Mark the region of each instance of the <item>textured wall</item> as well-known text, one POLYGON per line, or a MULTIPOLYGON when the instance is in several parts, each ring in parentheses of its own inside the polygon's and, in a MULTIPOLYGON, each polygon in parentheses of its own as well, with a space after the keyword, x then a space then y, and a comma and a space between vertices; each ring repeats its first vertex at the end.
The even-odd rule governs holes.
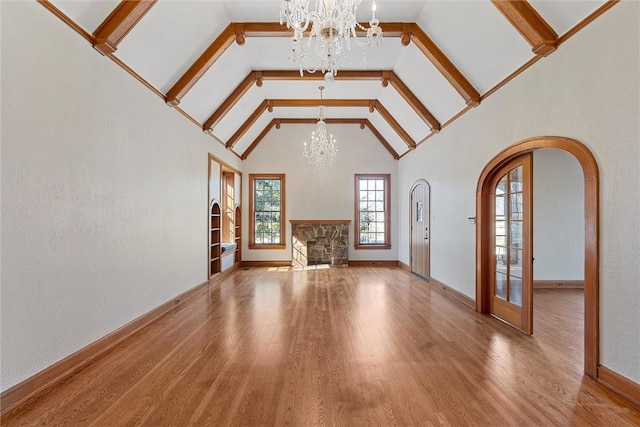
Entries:
POLYGON ((239 167, 239 161, 115 64, 92 49, 88 43, 37 2, 2 2, 2 207, 1 312, 2 390, 6 389, 207 279, 207 186, 207 151, 239 167))
MULTIPOLYGON (((286 240, 287 246, 285 250, 248 250, 248 236, 244 239, 243 260, 291 260, 291 228, 290 219, 351 219, 349 260, 397 260, 396 244, 397 215, 394 209, 397 205, 396 176, 398 164, 367 128, 363 130, 357 125, 327 125, 328 131, 334 135, 337 141, 339 152, 333 166, 320 170, 307 162, 302 153, 302 143, 308 141, 314 125, 282 125, 281 129, 273 129, 243 163, 243 175, 244 185, 243 198, 245 206, 248 206, 248 181, 250 173, 286 173, 286 240), (392 248, 388 250, 355 250, 353 233, 354 209, 354 173, 391 173, 392 207, 392 230, 391 234, 392 248)), ((244 230, 248 230, 248 211, 243 220, 244 230)))
MULTIPOLYGON (((593 152, 600 169, 601 210, 600 214, 601 270, 601 362, 608 367, 640 383, 640 219, 640 129, 639 4, 635 2, 621 2, 566 42, 554 53, 538 62, 489 98, 400 161, 399 170, 399 216, 402 221, 408 220, 408 195, 412 182, 423 177, 432 185, 432 211, 431 272, 434 277, 471 297, 475 297, 475 225, 468 223, 467 217, 475 215, 475 196, 478 178, 485 165, 504 148, 529 137, 544 135, 556 135, 578 139, 593 152)), ((407 221, 399 227, 399 258, 405 263, 409 258, 409 238, 407 221)))

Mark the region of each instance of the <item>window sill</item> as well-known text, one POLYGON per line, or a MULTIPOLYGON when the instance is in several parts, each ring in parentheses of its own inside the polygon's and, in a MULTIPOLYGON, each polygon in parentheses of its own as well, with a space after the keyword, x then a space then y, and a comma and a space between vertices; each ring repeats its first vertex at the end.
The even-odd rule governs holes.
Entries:
POLYGON ((251 244, 247 247, 250 249, 272 249, 279 250, 286 249, 286 245, 282 244, 275 245, 277 244, 269 245, 261 245, 251 244))
POLYGON ((355 250, 374 250, 381 249, 386 250, 391 249, 391 245, 389 244, 356 244, 354 247, 355 250))

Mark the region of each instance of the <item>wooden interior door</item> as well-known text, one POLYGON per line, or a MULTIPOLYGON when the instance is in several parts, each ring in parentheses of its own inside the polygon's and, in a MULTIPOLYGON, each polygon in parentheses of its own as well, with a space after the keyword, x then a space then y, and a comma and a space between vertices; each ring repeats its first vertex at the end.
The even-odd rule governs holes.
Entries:
POLYGON ((492 209, 491 216, 493 223, 491 239, 492 255, 491 264, 490 313, 528 334, 533 333, 532 253, 532 155, 528 153, 513 160, 500 169, 496 174, 491 184, 492 209))
POLYGON ((411 192, 411 252, 410 256, 411 264, 411 272, 428 280, 430 276, 430 203, 430 190, 427 181, 419 181, 413 188, 411 192))

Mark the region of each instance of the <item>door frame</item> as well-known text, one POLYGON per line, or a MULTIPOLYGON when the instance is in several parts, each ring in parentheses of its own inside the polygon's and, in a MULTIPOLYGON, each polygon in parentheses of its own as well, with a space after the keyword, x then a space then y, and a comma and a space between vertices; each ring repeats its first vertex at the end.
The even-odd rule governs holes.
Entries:
POLYGON ((585 218, 584 269, 584 368, 585 374, 596 380, 599 360, 599 171, 595 158, 586 146, 574 139, 554 136, 542 136, 525 139, 503 150, 490 161, 483 169, 479 179, 476 194, 476 311, 489 314, 489 280, 491 252, 490 239, 491 228, 490 207, 493 202, 490 197, 490 182, 495 173, 505 164, 517 156, 539 149, 556 149, 565 151, 573 155, 581 165, 584 177, 584 214, 585 218))
POLYGON ((431 277, 430 249, 431 243, 431 235, 432 237, 430 220, 431 214, 431 187, 429 183, 426 179, 420 178, 415 181, 411 187, 409 194, 409 202, 410 206, 409 213, 410 217, 409 220, 410 228, 409 232, 410 242, 410 250, 409 269, 412 274, 413 272, 413 235, 412 231, 413 223, 413 216, 412 196, 413 192, 417 186, 421 184, 426 185, 428 192, 428 204, 429 206, 427 220, 429 237, 428 260, 429 277, 422 277, 428 281, 431 277))

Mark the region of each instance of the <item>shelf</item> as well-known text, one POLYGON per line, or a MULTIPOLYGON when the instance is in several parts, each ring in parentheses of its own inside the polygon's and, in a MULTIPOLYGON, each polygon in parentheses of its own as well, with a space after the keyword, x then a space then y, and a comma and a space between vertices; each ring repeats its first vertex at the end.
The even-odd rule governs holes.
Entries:
POLYGON ((216 261, 220 259, 219 257, 215 257, 210 259, 211 262, 216 261))
POLYGON ((237 236, 236 235, 235 240, 240 240, 241 238, 241 236, 237 236))
POLYGON ((220 231, 220 228, 211 228, 210 231, 220 231))
POLYGON ((211 247, 219 246, 221 244, 219 243, 213 243, 212 242, 211 247))

